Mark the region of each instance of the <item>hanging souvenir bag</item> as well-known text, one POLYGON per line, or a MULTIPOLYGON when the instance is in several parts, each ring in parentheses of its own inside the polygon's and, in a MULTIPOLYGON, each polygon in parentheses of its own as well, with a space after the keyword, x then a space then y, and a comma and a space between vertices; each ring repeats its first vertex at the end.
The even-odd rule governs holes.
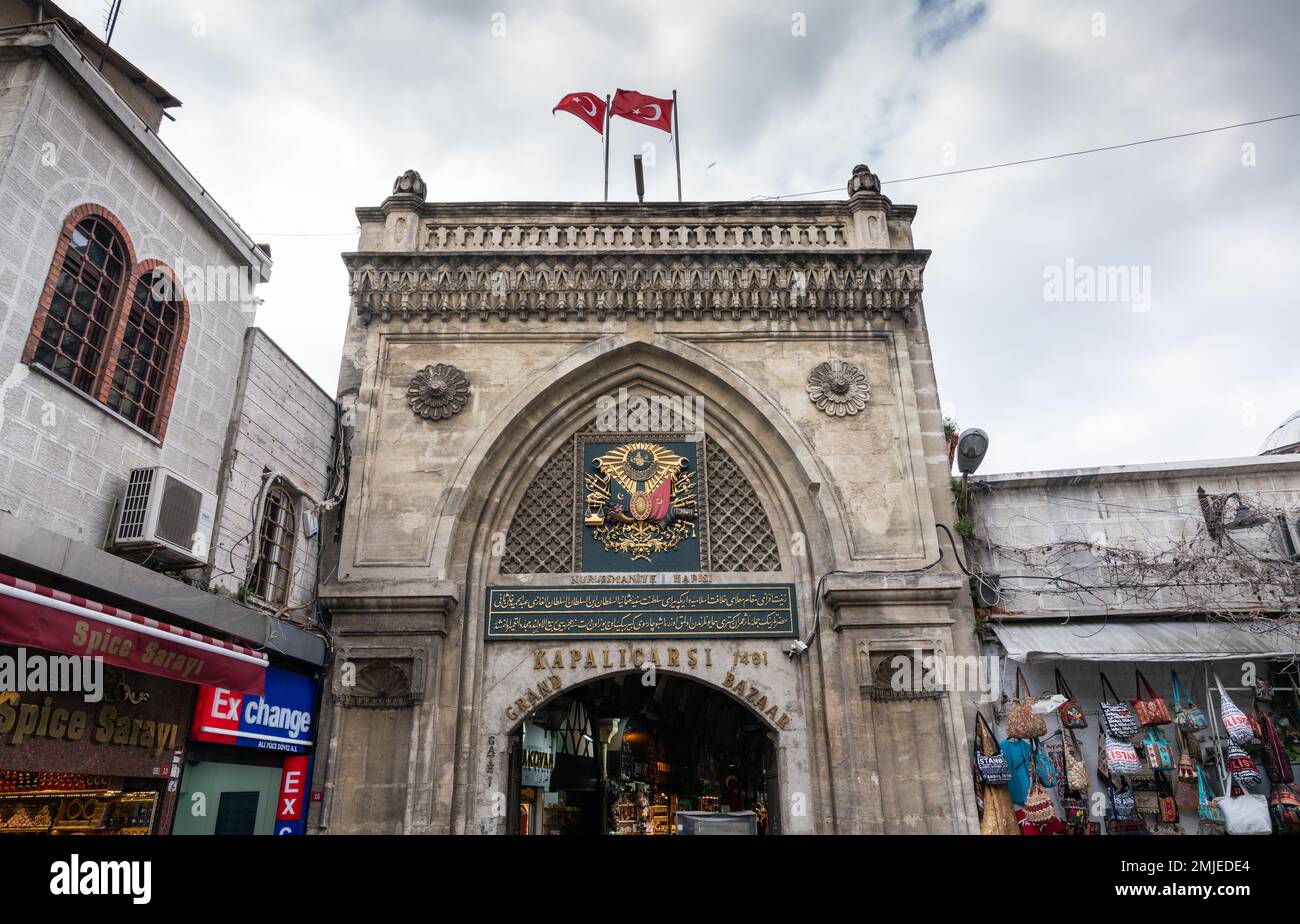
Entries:
POLYGON ((1125 775, 1139 772, 1143 768, 1132 743, 1109 734, 1105 738, 1104 750, 1108 775, 1125 775))
POLYGON ((1263 734, 1264 750, 1267 770, 1271 781, 1275 783, 1294 783, 1293 771, 1289 757, 1273 720, 1268 715, 1260 714, 1259 721, 1263 734))
POLYGON ((1076 828, 1081 828, 1087 823, 1089 807, 1087 797, 1066 796, 1061 802, 1065 823, 1076 828))
POLYGON ((1053 802, 1049 792, 1036 779, 1032 785, 1023 805, 1025 819, 1035 824, 1042 824, 1056 818, 1053 802))
POLYGON ((1087 727, 1085 714, 1075 698, 1059 669, 1055 669, 1055 673, 1057 693, 1066 697, 1066 702, 1058 708, 1058 714, 1064 727, 1074 729, 1079 729, 1087 727))
POLYGON ((1019 667, 1017 665, 1016 692, 1007 713, 1007 737, 1024 740, 1038 737, 1047 734, 1045 717, 1036 713, 1032 709, 1036 701, 1030 694, 1019 667), (1020 692, 1024 684, 1024 693, 1020 692))
POLYGON ((1190 731, 1194 731, 1206 728, 1208 723, 1207 717, 1202 709, 1194 703, 1190 695, 1182 685, 1176 673, 1171 670, 1171 679, 1174 703, 1175 722, 1180 726, 1190 731))
POLYGON ((1062 737, 1066 784, 1069 789, 1082 792, 1086 794, 1089 788, 1087 771, 1082 756, 1078 741, 1072 729, 1067 733, 1063 730, 1062 737))
POLYGON ((1176 730, 1181 752, 1177 769, 1178 777, 1175 787, 1175 799, 1180 808, 1191 810, 1197 809, 1199 801, 1197 787, 1199 770, 1196 760, 1193 740, 1189 732, 1180 727, 1176 730))
POLYGON ((1261 677, 1256 680, 1254 691, 1254 697, 1257 702, 1270 703, 1274 700, 1274 691, 1272 686, 1266 678, 1261 677))
POLYGON ((1142 726, 1157 726, 1170 723, 1173 719, 1166 701, 1156 693, 1140 670, 1136 670, 1135 697, 1132 701, 1135 716, 1142 726), (1141 697, 1144 687, 1147 694, 1145 698, 1141 697))
POLYGON ((1279 784, 1274 786, 1268 798, 1269 807, 1276 831, 1280 834, 1300 834, 1300 797, 1295 786, 1288 784, 1279 784))
POLYGON ((1138 733, 1140 727, 1128 703, 1121 700, 1104 674, 1100 674, 1103 695, 1100 704, 1106 727, 1110 735, 1125 739, 1130 738, 1138 733), (1110 703, 1106 700, 1105 695, 1108 690, 1111 698, 1110 703))
MULTIPOLYGON (((1241 795, 1229 795, 1216 799, 1222 812, 1227 833, 1231 835, 1239 835, 1272 834, 1272 823, 1267 798, 1262 795, 1245 793, 1241 795)), ((1229 786, 1227 790, 1231 791, 1232 774, 1229 770, 1228 776, 1229 786)))
POLYGON ((1198 779, 1198 797, 1199 801, 1198 812, 1202 824, 1215 825, 1222 825, 1224 821, 1223 812, 1217 800, 1211 797, 1211 793, 1206 784, 1203 772, 1198 779))
POLYGON ((1038 740, 1034 739, 1032 743, 1032 764, 1037 781, 1046 787, 1051 788, 1056 786, 1056 772, 1050 756, 1047 753, 1045 748, 1041 747, 1038 740))
POLYGON ((1112 816, 1116 821, 1128 821, 1135 820, 1138 816, 1135 795, 1126 783, 1122 789, 1117 789, 1112 785, 1108 785, 1112 816))
POLYGON ((1181 751, 1177 767, 1179 781, 1194 783, 1197 777, 1197 763, 1193 751, 1193 745, 1184 738, 1181 742, 1181 751))
POLYGON ((1236 706, 1226 692, 1221 681, 1216 675, 1214 679, 1220 694, 1220 719, 1225 730, 1231 741, 1239 745, 1246 745, 1256 740, 1256 736, 1251 719, 1236 706))
POLYGON ((996 737, 981 713, 977 711, 977 721, 975 751, 975 761, 977 774, 983 784, 993 786, 1005 786, 1010 782, 1012 774, 1006 758, 997 747, 996 737), (991 755, 987 753, 990 742, 994 751, 991 755))
POLYGON ((1156 792, 1158 803, 1158 815, 1161 822, 1168 823, 1176 823, 1179 819, 1179 807, 1176 800, 1173 788, 1163 774, 1156 773, 1156 792))
POLYGON ((1227 769, 1235 778, 1238 782, 1245 786, 1256 785, 1263 781, 1255 762, 1240 746, 1230 742, 1227 749, 1227 769))
POLYGON ((1143 738, 1143 746, 1147 763, 1154 770, 1173 770, 1175 766, 1172 749, 1162 730, 1157 727, 1149 727, 1143 738))

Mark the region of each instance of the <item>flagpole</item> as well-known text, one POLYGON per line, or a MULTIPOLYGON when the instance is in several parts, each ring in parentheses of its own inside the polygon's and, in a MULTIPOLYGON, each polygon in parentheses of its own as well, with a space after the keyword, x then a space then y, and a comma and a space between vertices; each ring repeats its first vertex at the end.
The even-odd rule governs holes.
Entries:
POLYGON ((679 114, 677 96, 677 92, 674 88, 673 93, 673 136, 676 165, 678 198, 679 204, 682 200, 680 161, 679 134, 679 114))
POLYGON ((610 95, 606 94, 606 101, 604 134, 604 201, 608 203, 609 163, 609 139, 610 117, 610 95))

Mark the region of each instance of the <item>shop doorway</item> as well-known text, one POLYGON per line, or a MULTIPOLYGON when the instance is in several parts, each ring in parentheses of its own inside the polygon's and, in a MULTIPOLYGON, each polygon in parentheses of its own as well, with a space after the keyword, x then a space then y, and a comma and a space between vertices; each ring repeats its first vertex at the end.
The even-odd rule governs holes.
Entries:
POLYGON ((736 833, 778 834, 774 808, 777 804, 774 733, 764 721, 732 697, 708 685, 681 676, 658 673, 653 684, 642 683, 646 675, 636 672, 609 676, 572 689, 541 707, 515 730, 511 744, 512 815, 508 827, 515 834, 666 835, 710 825, 736 833))

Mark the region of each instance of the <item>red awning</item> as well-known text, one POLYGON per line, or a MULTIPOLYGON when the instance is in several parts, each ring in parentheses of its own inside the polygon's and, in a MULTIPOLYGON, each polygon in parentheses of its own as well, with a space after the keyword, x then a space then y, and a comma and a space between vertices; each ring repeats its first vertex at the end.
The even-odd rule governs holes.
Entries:
POLYGON ((262 695, 268 658, 256 651, 0 573, 0 642, 83 656, 100 656, 108 664, 175 680, 262 695))

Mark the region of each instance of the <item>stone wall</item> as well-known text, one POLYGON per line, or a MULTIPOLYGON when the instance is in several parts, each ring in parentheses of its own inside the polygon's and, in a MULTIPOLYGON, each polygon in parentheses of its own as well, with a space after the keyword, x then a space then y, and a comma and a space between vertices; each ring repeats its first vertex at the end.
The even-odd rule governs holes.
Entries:
MULTIPOLYGON (((1092 590, 1072 592, 1076 587, 1008 578, 998 606, 1013 616, 1041 616, 1116 612, 1203 611, 1185 587, 1209 574, 1201 565, 1179 576, 1158 570, 1160 554, 1187 556, 1196 542, 1212 545, 1197 488, 1214 497, 1237 493, 1247 505, 1269 514, 1261 523, 1231 532, 1232 542, 1245 553, 1284 558, 1288 553, 1276 515, 1282 514, 1300 546, 1300 456, 1281 455, 1197 462, 996 475, 973 479, 972 510, 977 541, 973 548, 981 565, 990 572, 1065 577, 1092 590), (1135 576, 1113 570, 1111 556, 1131 554, 1153 566, 1143 580, 1152 590, 1121 588, 1135 576), (1170 585, 1163 590, 1153 589, 1164 580, 1170 585)), ((1206 588, 1220 607, 1255 607, 1260 599, 1252 589, 1216 585, 1206 588)), ((1228 520, 1237 515, 1237 503, 1228 501, 1228 520)))
MULTIPOLYGON (((286 604, 297 609, 315 599, 319 537, 309 538, 302 533, 305 512, 313 502, 323 501, 330 494, 334 460, 335 403, 264 331, 254 327, 246 331, 243 362, 230 427, 230 440, 225 453, 211 567, 211 585, 235 593, 249 570, 249 557, 257 548, 255 532, 260 514, 254 507, 266 472, 277 472, 307 497, 299 496, 293 578, 286 604)), ((298 617, 315 617, 309 608, 298 617)))
MULTIPOLYGON (((567 584, 579 574, 526 574, 500 567, 505 537, 528 486, 575 432, 591 424, 598 398, 619 394, 702 398, 707 438, 726 450, 761 504, 779 548, 779 569, 763 574, 713 572, 715 581, 776 581, 794 584, 808 652, 790 659, 788 639, 743 642, 767 657, 750 677, 790 719, 775 735, 781 801, 773 809, 784 832, 968 831, 974 822, 965 761, 967 701, 949 693, 908 704, 873 702, 869 664, 884 651, 973 653, 972 613, 950 549, 942 559, 935 522, 954 522, 940 412, 924 319, 922 271, 929 252, 912 249, 912 207, 889 203, 866 168, 856 169, 847 202, 651 205, 573 203, 426 203, 420 178, 407 173, 380 209, 361 209, 360 251, 344 256, 351 274, 352 307, 339 384, 353 455, 336 575, 323 590, 339 649, 325 726, 324 799, 312 822, 317 831, 501 832, 505 750, 518 721, 508 710, 535 683, 532 644, 483 640, 483 595, 486 584, 567 584), (407 392, 419 370, 435 362, 452 365, 469 379, 468 401, 453 415, 431 421, 412 412, 407 392), (866 383, 851 414, 819 407, 809 394, 810 373, 830 360, 851 364, 866 383), (370 670, 384 682, 349 686, 341 670, 370 670)), ((580 646, 632 645, 688 648, 690 639, 628 639, 580 646)), ((726 670, 683 673, 726 693, 726 670)), ((724 661, 743 643, 722 639, 715 647, 724 661)), ((565 687, 610 672, 599 668, 565 679, 565 687)), ((569 517, 571 504, 559 498, 555 516, 569 517)))

